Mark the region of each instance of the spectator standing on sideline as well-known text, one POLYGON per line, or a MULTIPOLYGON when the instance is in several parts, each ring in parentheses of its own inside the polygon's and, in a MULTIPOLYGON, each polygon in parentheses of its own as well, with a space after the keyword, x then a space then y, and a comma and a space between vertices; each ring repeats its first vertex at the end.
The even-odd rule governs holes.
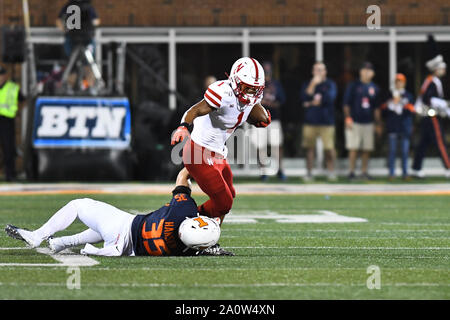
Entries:
POLYGON ((319 136, 322 140, 325 152, 326 165, 328 172, 328 179, 332 181, 336 180, 334 169, 336 155, 334 143, 335 135, 335 119, 334 115, 335 109, 335 101, 337 93, 336 85, 334 81, 327 78, 327 70, 324 62, 317 62, 313 65, 312 72, 313 76, 311 80, 303 84, 301 91, 301 99, 304 110, 304 116, 303 137, 302 146, 307 149, 307 174, 304 181, 312 181, 313 177, 312 172, 314 160, 316 142, 319 136))
POLYGON ((16 174, 15 161, 17 153, 16 154, 15 119, 19 105, 19 101, 23 101, 24 98, 20 92, 20 86, 17 84, 7 79, 6 69, 0 66, 0 146, 2 150, 5 170, 5 177, 6 181, 11 182, 16 180, 16 174))
POLYGON ((381 107, 386 123, 386 127, 388 135, 389 151, 388 157, 389 175, 389 180, 392 181, 395 176, 395 163, 397 148, 397 143, 400 142, 402 169, 402 178, 407 181, 408 177, 408 160, 410 143, 410 139, 412 131, 414 108, 414 99, 412 94, 405 90, 406 82, 406 77, 400 73, 395 76, 395 87, 390 93, 387 101, 381 107))
POLYGON ((368 165, 371 151, 374 149, 374 134, 376 129, 378 135, 381 135, 382 130, 381 123, 381 115, 379 107, 379 89, 377 85, 372 82, 375 73, 373 65, 369 62, 365 62, 359 69, 359 79, 350 83, 347 87, 344 95, 343 108, 345 119, 345 128, 346 148, 349 153, 349 180, 355 179, 355 169, 358 151, 361 151, 362 165, 362 178, 368 180, 372 179, 368 172, 368 165))
POLYGON ((438 147, 440 156, 446 170, 445 176, 450 179, 450 159, 447 151, 447 147, 445 141, 445 136, 442 124, 438 116, 444 114, 450 118, 450 109, 447 102, 444 99, 444 92, 441 78, 445 76, 446 72, 446 65, 441 54, 439 54, 434 38, 430 35, 428 42, 430 48, 429 59, 426 64, 430 73, 425 80, 421 88, 420 93, 415 105, 416 111, 424 116, 421 121, 420 128, 421 136, 419 144, 416 149, 412 168, 414 177, 423 178, 424 174, 422 170, 423 161, 426 151, 430 145, 434 145, 438 147), (430 108, 425 115, 421 111, 425 106, 430 108))
POLYGON ((272 119, 270 128, 254 128, 250 129, 255 133, 252 136, 254 145, 258 148, 258 152, 259 164, 261 168, 261 180, 266 181, 268 177, 265 166, 267 153, 267 146, 270 145, 275 153, 270 155, 272 159, 276 159, 278 162, 278 170, 277 175, 282 181, 287 180, 283 170, 282 157, 283 159, 283 133, 280 119, 281 117, 282 107, 286 100, 284 89, 279 81, 273 78, 272 64, 266 61, 262 64, 265 74, 265 87, 261 104, 270 111, 272 119))

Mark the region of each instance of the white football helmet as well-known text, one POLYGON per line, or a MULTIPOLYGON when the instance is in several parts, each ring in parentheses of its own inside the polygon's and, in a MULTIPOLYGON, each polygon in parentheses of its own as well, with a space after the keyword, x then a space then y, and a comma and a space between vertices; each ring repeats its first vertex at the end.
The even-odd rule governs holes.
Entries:
POLYGON ((180 240, 189 248, 199 250, 207 248, 216 244, 220 237, 221 231, 219 223, 215 220, 211 218, 204 216, 199 215, 194 218, 187 217, 181 224, 179 228, 178 233, 180 240))
POLYGON ((245 105, 250 104, 255 104, 260 97, 262 96, 265 84, 265 77, 264 70, 260 63, 255 58, 245 57, 237 60, 233 65, 230 72, 229 79, 234 93, 241 103, 245 105))

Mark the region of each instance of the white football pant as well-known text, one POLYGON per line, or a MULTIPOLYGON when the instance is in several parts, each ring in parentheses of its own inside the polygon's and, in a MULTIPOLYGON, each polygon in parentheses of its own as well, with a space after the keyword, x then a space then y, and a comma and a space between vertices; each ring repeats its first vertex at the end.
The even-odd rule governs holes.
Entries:
POLYGON ((91 254, 112 256, 125 255, 134 255, 132 248, 131 231, 131 225, 135 216, 106 203, 86 198, 71 201, 54 214, 42 227, 34 231, 35 235, 39 237, 43 240, 51 236, 55 233, 64 230, 74 222, 77 217, 85 225, 90 228, 76 235, 55 238, 66 247, 70 247, 85 244, 97 243, 104 240, 104 248, 100 249, 88 244, 82 253, 91 254))

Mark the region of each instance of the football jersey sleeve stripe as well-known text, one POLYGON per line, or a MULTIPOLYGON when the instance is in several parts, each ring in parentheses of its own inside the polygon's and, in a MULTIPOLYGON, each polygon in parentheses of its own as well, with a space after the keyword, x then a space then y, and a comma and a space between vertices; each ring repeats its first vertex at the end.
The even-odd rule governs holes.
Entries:
POLYGON ((210 88, 208 88, 207 91, 208 92, 218 99, 219 103, 221 100, 221 96, 215 92, 210 88))
POLYGON ((213 106, 220 107, 220 104, 218 103, 207 94, 209 93, 205 93, 204 96, 205 100, 211 105, 213 106))

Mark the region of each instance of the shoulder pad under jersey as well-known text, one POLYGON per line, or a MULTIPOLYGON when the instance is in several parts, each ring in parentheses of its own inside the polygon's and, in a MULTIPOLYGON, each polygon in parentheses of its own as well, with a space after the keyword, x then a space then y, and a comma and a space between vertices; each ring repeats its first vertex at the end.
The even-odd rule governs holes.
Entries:
POLYGON ((204 98, 207 103, 211 106, 215 108, 220 108, 220 106, 224 104, 224 101, 229 99, 234 96, 232 89, 226 80, 221 80, 213 83, 207 89, 204 94, 204 98))

